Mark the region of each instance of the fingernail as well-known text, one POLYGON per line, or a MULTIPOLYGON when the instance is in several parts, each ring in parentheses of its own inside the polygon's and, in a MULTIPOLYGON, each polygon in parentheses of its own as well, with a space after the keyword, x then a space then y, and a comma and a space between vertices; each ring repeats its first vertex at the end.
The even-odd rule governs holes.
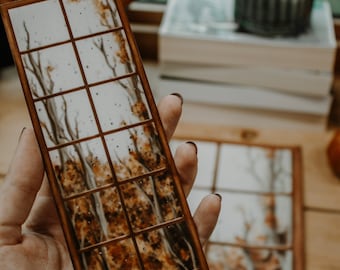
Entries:
POLYGON ((183 105, 183 98, 181 94, 177 93, 172 93, 171 95, 177 96, 181 101, 181 105, 183 105))
POLYGON ((198 149, 196 144, 192 141, 187 141, 186 143, 193 145, 195 149, 196 155, 198 153, 198 149))
POLYGON ((19 141, 20 141, 23 134, 26 128, 27 127, 24 127, 21 132, 19 136, 18 142, 19 141))
POLYGON ((222 196, 218 193, 214 193, 214 195, 218 197, 221 202, 222 200, 222 196))

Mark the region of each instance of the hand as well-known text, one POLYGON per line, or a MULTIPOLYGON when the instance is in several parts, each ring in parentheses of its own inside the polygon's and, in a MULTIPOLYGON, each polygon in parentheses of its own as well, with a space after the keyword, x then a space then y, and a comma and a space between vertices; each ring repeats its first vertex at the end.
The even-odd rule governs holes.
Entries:
MULTIPOLYGON (((44 269, 54 270, 73 269, 60 223, 57 214, 53 198, 50 192, 48 183, 44 176, 44 170, 38 146, 32 129, 28 128, 23 131, 13 160, 5 180, 0 189, 0 269, 33 269, 37 270, 44 269)), ((203 199, 194 216, 197 227, 202 244, 208 239, 216 223, 220 207, 220 196, 210 195, 203 199)), ((191 143, 185 143, 177 149, 174 159, 180 175, 184 191, 187 196, 192 186, 197 170, 197 158, 195 145, 191 143)), ((159 111, 167 136, 171 138, 181 114, 182 101, 177 95, 169 95, 162 100, 159 106, 159 111)))

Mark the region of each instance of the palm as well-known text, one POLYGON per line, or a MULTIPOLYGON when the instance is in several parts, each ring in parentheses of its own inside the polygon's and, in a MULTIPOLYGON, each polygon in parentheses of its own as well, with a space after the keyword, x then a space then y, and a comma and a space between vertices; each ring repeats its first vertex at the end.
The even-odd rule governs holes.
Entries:
MULTIPOLYGON (((56 212, 55 205, 46 180, 43 181, 44 171, 39 151, 32 130, 24 130, 11 167, 4 183, 1 187, 0 194, 0 269, 53 269, 73 269, 59 220, 56 212)), ((217 196, 211 195, 202 201, 194 217, 202 244, 206 241, 215 225, 220 207, 220 201, 217 196)), ((195 147, 191 144, 183 144, 177 151, 175 155, 175 162, 181 178, 184 192, 188 195, 194 180, 197 169, 197 159, 195 147)), ((162 100, 159 110, 167 135, 171 138, 181 113, 181 108, 178 98, 173 95, 162 100)))
POLYGON ((1 269, 34 269, 38 270, 43 269, 73 269, 70 259, 64 243, 63 239, 58 239, 53 236, 49 236, 42 234, 29 232, 23 235, 24 238, 22 243, 4 248, 0 249, 0 256, 3 258, 0 264, 1 269))
MULTIPOLYGON (((47 182, 44 182, 34 202, 31 212, 22 228, 17 227, 13 232, 8 229, 7 237, 1 234, 5 233, 6 227, 2 223, 0 229, 0 257, 3 258, 0 262, 0 269, 61 269, 73 269, 67 250, 67 248, 59 220, 57 216, 53 199, 49 193, 47 182), (21 235, 21 239, 17 238, 21 235), (16 240, 17 242, 11 243, 16 240)), ((2 188, 6 189, 6 182, 2 188)))

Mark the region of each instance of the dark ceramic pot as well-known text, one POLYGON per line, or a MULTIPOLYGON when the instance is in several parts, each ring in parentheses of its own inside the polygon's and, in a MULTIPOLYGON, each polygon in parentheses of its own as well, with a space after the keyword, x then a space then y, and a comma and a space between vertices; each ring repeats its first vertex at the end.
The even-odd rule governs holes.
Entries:
POLYGON ((310 23, 310 18, 313 2, 313 0, 235 0, 235 19, 239 26, 239 30, 262 35, 271 36, 275 35, 292 36, 300 34, 306 31, 310 23))

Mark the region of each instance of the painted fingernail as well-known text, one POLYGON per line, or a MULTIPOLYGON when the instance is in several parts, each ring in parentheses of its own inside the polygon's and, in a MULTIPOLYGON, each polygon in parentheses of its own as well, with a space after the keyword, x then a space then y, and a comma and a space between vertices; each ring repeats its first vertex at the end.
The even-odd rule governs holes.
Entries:
POLYGON ((218 193, 214 193, 214 195, 218 197, 221 202, 222 200, 222 196, 218 193))
POLYGON ((177 93, 172 93, 171 95, 177 96, 181 101, 181 105, 183 105, 183 98, 181 94, 177 93))
POLYGON ((19 136, 18 142, 19 141, 20 141, 23 134, 26 129, 26 127, 24 127, 21 132, 19 136))
POLYGON ((187 141, 186 143, 193 145, 195 149, 196 155, 198 153, 198 149, 196 144, 192 141, 187 141))

